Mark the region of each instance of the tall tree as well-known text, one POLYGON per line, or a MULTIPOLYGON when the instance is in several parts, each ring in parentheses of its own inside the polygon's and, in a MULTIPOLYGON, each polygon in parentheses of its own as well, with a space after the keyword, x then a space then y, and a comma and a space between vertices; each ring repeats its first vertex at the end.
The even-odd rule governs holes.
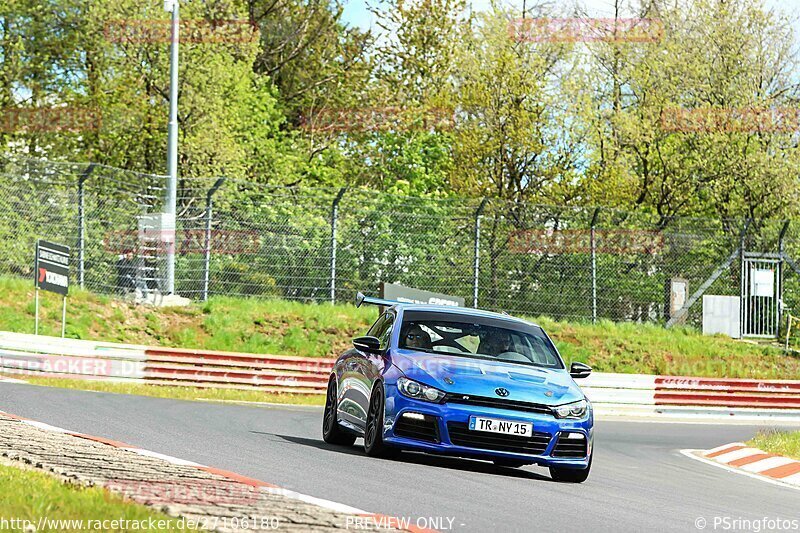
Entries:
MULTIPOLYGON (((555 42, 527 42, 517 39, 509 29, 509 13, 495 11, 480 17, 459 55, 455 91, 458 112, 455 136, 455 155, 458 174, 452 177, 458 189, 475 194, 514 200, 561 200, 550 195, 578 178, 579 162, 575 146, 582 140, 581 125, 571 120, 571 106, 564 96, 568 91, 571 74, 565 61, 570 55, 570 46, 555 42)), ((548 12, 542 6, 539 14, 547 16, 548 12)))
POLYGON ((638 43, 621 39, 587 45, 592 59, 582 70, 586 75, 585 86, 594 99, 581 120, 593 125, 592 149, 588 157, 591 163, 585 183, 587 196, 593 203, 640 207, 666 217, 693 212, 720 216, 747 215, 786 215, 796 210, 798 153, 796 136, 777 127, 759 127, 759 119, 745 119, 749 124, 742 123, 742 113, 772 110, 794 105, 798 97, 792 31, 787 22, 765 8, 760 0, 729 1, 721 0, 680 1, 676 2, 640 2, 635 16, 663 21, 664 34, 654 42, 638 43), (686 117, 705 122, 697 128, 686 117))

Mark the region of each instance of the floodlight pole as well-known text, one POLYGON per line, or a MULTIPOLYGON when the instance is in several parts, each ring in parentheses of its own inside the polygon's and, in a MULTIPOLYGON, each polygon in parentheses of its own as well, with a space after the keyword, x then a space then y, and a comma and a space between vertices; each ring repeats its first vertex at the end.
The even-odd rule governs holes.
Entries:
POLYGON ((596 255, 597 251, 596 240, 596 226, 598 217, 601 209, 599 207, 595 209, 590 225, 591 279, 592 303, 592 323, 596 323, 597 319, 597 266, 596 255))
POLYGON ((167 247, 167 281, 166 294, 175 294, 175 235, 176 225, 175 221, 177 208, 177 185, 178 159, 177 155, 178 143, 178 80, 179 24, 179 0, 165 0, 164 5, 165 9, 172 12, 171 47, 170 72, 170 90, 168 136, 168 154, 167 163, 168 181, 165 213, 172 227, 166 229, 171 232, 169 245, 167 247))

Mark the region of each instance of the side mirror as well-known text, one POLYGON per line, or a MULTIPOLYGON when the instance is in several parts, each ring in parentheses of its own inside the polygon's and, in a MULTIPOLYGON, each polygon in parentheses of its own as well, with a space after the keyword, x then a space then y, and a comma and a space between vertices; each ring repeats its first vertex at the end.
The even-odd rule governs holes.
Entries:
POLYGON ((577 362, 573 362, 570 367, 570 374, 572 378, 576 379, 585 378, 589 376, 592 370, 589 366, 583 363, 577 362))
POLYGON ((380 353, 380 343, 379 339, 373 336, 364 336, 353 339, 353 344, 356 349, 368 353, 380 353))

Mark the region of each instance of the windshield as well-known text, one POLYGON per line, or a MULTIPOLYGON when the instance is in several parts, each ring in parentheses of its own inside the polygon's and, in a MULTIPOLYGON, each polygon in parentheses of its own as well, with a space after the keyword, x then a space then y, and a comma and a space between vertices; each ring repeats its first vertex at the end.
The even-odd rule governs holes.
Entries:
POLYGON ((400 335, 399 347, 412 350, 499 361, 556 368, 564 368, 553 345, 540 327, 506 320, 437 312, 415 312, 409 311, 404 314, 400 335))

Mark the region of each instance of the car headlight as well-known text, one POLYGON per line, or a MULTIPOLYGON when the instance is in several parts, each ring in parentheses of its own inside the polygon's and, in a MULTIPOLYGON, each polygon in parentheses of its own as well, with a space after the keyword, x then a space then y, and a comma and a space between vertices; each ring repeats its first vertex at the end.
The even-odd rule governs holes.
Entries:
POLYGON ((581 419, 586 416, 588 409, 588 403, 585 399, 579 401, 559 406, 553 408, 554 413, 557 418, 581 419))
POLYGON ((400 377, 397 382, 398 389, 403 395, 414 399, 431 402, 438 403, 444 398, 445 394, 443 391, 404 377, 400 377))

